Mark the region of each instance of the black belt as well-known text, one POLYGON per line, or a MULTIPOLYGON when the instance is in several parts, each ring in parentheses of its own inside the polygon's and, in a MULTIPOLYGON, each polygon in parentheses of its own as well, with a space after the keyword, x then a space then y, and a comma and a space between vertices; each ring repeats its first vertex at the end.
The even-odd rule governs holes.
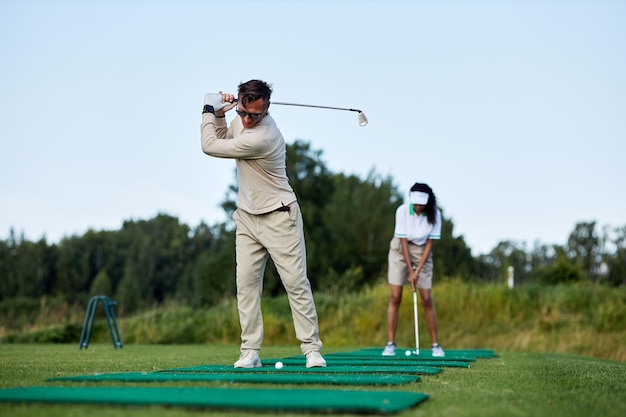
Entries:
POLYGON ((290 210, 290 206, 283 206, 285 205, 281 206, 276 209, 269 212, 263 213, 262 215, 270 214, 276 212, 289 212, 290 210))

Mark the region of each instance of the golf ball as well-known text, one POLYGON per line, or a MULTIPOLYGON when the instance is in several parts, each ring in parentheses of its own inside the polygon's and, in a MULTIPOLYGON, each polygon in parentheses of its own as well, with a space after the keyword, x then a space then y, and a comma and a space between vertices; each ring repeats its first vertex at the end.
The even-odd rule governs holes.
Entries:
POLYGON ((279 361, 280 362, 276 362, 275 364, 275 368, 278 369, 282 369, 284 365, 283 364, 283 363, 279 361))
POLYGON ((409 350, 406 350, 405 355, 407 356, 411 356, 412 354, 413 353, 409 350))

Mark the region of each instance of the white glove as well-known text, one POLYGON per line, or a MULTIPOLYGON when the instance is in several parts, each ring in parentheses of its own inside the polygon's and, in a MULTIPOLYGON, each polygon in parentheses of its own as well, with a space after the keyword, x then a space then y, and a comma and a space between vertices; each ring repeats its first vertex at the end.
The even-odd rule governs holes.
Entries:
POLYGON ((208 105, 212 107, 214 111, 220 110, 221 109, 229 105, 231 103, 226 102, 222 102, 222 96, 221 94, 213 93, 207 93, 204 98, 204 105, 208 105))

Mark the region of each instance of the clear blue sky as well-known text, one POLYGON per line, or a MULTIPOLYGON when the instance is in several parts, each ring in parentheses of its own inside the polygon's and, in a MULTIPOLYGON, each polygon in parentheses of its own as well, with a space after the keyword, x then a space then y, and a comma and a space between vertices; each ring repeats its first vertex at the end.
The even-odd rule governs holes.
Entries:
POLYGON ((359 128, 355 113, 274 106, 271 111, 289 144, 300 138, 321 151, 330 170, 365 177, 371 170, 391 178, 403 193, 417 180, 431 184, 443 209, 475 254, 488 252, 501 240, 563 244, 577 222, 596 220, 601 227, 626 225, 626 2, 620 1, 198 1, 0 1, 0 238, 6 239, 11 228, 33 241, 45 236, 50 243, 92 229, 117 230, 127 219, 148 219, 163 211, 194 227, 202 221, 211 224, 227 220, 219 205, 234 177, 234 161, 209 158, 201 153, 199 131, 201 102, 206 91, 235 91, 239 82, 258 77, 274 84, 274 100, 363 109, 370 125, 359 128))

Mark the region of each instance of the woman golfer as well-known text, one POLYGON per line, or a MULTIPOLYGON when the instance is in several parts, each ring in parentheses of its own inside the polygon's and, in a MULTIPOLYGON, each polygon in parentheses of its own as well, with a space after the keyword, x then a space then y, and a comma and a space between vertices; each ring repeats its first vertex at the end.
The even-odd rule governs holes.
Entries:
POLYGON ((394 356, 396 348, 395 338, 399 314, 399 309, 402 299, 403 286, 410 283, 414 292, 418 289, 432 341, 432 356, 437 357, 444 357, 445 353, 438 342, 438 328, 436 312, 431 292, 433 271, 432 252, 433 240, 440 239, 442 223, 440 210, 437 208, 435 195, 430 187, 423 183, 415 183, 409 192, 409 202, 402 205, 396 210, 396 214, 394 236, 391 241, 388 257, 388 281, 390 285, 390 298, 387 314, 387 326, 388 342, 383 351, 382 356, 394 356))

